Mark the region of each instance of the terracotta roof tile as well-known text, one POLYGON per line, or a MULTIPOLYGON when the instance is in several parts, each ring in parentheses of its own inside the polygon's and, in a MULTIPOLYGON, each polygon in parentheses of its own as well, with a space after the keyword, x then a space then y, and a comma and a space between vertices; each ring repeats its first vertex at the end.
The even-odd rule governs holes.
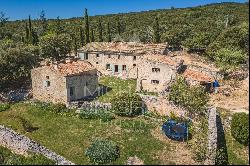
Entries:
POLYGON ((145 53, 149 51, 154 51, 152 50, 163 52, 167 45, 168 44, 161 43, 163 44, 147 44, 132 42, 92 42, 83 47, 84 48, 78 49, 81 51, 99 51, 116 52, 135 53, 145 53))
POLYGON ((204 73, 198 71, 187 69, 183 74, 183 75, 185 78, 197 81, 201 81, 199 82, 204 81, 209 82, 213 81, 213 78, 210 76, 204 73))
POLYGON ((162 63, 174 66, 176 66, 178 63, 174 60, 168 56, 167 55, 155 54, 148 54, 144 55, 144 58, 150 61, 162 63))

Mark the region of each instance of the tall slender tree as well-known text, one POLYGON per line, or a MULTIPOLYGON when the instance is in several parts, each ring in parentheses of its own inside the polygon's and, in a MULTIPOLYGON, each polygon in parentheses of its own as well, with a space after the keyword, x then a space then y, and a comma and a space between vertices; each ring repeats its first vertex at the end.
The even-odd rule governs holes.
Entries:
POLYGON ((41 35, 42 35, 46 32, 48 24, 47 25, 47 20, 45 16, 45 12, 43 9, 40 14, 40 20, 39 18, 40 24, 41 33, 40 31, 41 35))
POLYGON ((85 40, 86 44, 90 42, 89 26, 89 21, 88 12, 86 8, 85 9, 85 14, 84 18, 85 22, 85 38, 86 42, 85 40))
POLYGON ((55 30, 57 35, 61 34, 63 31, 63 29, 61 23, 60 17, 58 16, 56 20, 56 29, 55 30))
POLYGON ((120 18, 118 18, 117 23, 117 31, 120 36, 121 34, 122 28, 120 18))
POLYGON ((84 42, 85 39, 83 30, 80 26, 79 30, 80 34, 80 40, 81 46, 84 46, 85 40, 84 42))
POLYGON ((91 27, 91 42, 95 42, 94 31, 93 27, 92 29, 91 27))
POLYGON ((103 29, 101 19, 98 20, 98 24, 99 38, 99 42, 103 42, 103 29))
POLYGON ((5 17, 5 13, 1 12, 0 13, 0 27, 4 25, 8 20, 8 19, 9 18, 5 17))
POLYGON ((111 31, 110 22, 108 22, 107 27, 107 41, 110 42, 111 42, 112 38, 111 35, 111 31))
POLYGON ((29 14, 28 25, 29 34, 28 37, 29 35, 28 39, 28 43, 32 43, 32 30, 33 32, 32 27, 31 17, 29 14))
POLYGON ((26 23, 25 26, 26 24, 25 29, 25 43, 29 43, 29 38, 30 40, 29 36, 29 32, 28 23, 26 21, 26 23))
POLYGON ((154 27, 154 42, 156 43, 160 43, 160 31, 159 20, 158 15, 155 19, 153 29, 154 27))

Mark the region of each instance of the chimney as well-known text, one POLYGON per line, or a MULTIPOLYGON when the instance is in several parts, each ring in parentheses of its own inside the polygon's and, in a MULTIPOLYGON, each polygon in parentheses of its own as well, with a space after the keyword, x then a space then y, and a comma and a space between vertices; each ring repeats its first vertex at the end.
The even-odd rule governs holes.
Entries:
POLYGON ((58 70, 58 62, 54 62, 53 66, 55 70, 58 70))

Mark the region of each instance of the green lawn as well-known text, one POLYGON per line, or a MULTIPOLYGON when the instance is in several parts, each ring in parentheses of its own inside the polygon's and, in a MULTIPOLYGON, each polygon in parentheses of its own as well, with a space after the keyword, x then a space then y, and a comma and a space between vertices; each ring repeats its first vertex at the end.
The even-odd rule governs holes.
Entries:
POLYGON ((28 157, 23 157, 25 156, 15 154, 13 153, 8 149, 1 146, 0 147, 0 165, 34 165, 54 165, 55 163, 55 162, 48 159, 41 155, 37 155, 37 154, 30 153, 28 157))
POLYGON ((159 140, 151 135, 151 131, 161 124, 153 123, 149 123, 149 121, 142 118, 131 119, 123 118, 117 118, 108 123, 104 123, 96 120, 81 119, 72 114, 68 114, 62 115, 42 110, 35 105, 24 103, 18 103, 11 106, 9 110, 0 112, 0 124, 3 124, 19 132, 40 143, 55 152, 78 164, 90 164, 84 153, 87 147, 98 137, 112 140, 118 144, 120 148, 121 156, 114 164, 124 164, 128 157, 136 155, 143 160, 145 164, 164 164, 156 155, 164 148, 168 147, 167 143, 159 140), (34 127, 38 127, 38 129, 30 133, 26 132, 19 120, 16 119, 16 116, 26 119, 34 127))
MULTIPOLYGON (((225 128, 225 133, 226 143, 228 158, 228 163, 231 165, 245 165, 249 164, 249 158, 248 147, 247 147, 243 145, 238 142, 232 137, 231 132, 229 128, 225 128)), ((222 120, 226 120, 231 114, 229 110, 225 110, 225 109, 218 108, 219 113, 220 111, 221 118, 222 120)))
POLYGON ((106 77, 101 77, 99 81, 99 84, 103 85, 112 89, 103 95, 96 99, 102 102, 110 102, 113 97, 117 94, 125 91, 127 92, 131 92, 131 93, 135 92, 136 86, 136 80, 131 79, 125 80, 123 80, 119 78, 114 77, 110 77, 104 76, 106 77))

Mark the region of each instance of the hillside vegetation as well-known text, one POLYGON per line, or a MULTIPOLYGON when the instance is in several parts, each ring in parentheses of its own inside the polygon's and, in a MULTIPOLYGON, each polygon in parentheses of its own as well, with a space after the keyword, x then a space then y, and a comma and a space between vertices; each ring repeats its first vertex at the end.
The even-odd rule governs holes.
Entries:
POLYGON ((248 58, 249 42, 249 3, 220 3, 182 9, 177 9, 173 8, 169 9, 148 11, 135 13, 105 15, 101 16, 92 16, 88 17, 88 11, 83 12, 83 17, 67 19, 46 19, 46 12, 41 12, 40 18, 32 20, 32 15, 28 20, 8 21, 8 14, 0 13, 0 70, 10 72, 1 72, 1 77, 4 80, 17 79, 21 77, 28 77, 30 69, 38 64, 37 62, 46 57, 51 57, 58 59, 65 57, 70 52, 74 52, 87 43, 93 41, 126 41, 157 42, 167 42, 172 46, 178 48, 182 46, 186 48, 191 52, 195 52, 208 57, 224 70, 234 69, 246 63, 248 58))

